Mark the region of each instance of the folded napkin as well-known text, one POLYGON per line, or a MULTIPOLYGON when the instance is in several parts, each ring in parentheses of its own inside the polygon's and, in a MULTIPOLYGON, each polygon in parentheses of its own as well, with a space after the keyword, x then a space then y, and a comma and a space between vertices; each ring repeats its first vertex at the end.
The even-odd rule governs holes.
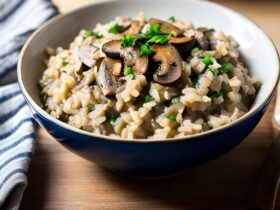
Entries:
POLYGON ((34 149, 35 133, 31 114, 20 91, 17 83, 7 84, 16 81, 16 68, 19 55, 21 49, 30 34, 45 21, 59 12, 50 0, 0 0, 0 90, 0 210, 14 210, 18 209, 22 196, 23 192, 27 185, 27 172, 30 160, 32 157, 34 149))

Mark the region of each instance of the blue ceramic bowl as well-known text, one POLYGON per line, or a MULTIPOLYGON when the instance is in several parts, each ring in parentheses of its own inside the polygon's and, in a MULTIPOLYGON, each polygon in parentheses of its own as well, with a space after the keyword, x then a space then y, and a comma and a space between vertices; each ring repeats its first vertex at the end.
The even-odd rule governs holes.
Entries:
POLYGON ((207 1, 187 0, 144 0, 140 1, 134 0, 119 0, 117 1, 105 1, 92 4, 54 18, 38 29, 29 39, 22 50, 18 66, 18 78, 21 89, 37 121, 43 127, 64 146, 78 155, 97 164, 119 173, 147 177, 171 175, 185 170, 191 166, 199 164, 219 156, 236 146, 253 130, 263 115, 275 91, 279 76, 279 62, 277 52, 273 44, 266 34, 257 26, 245 17, 225 7, 207 1), (182 138, 163 140, 127 140, 92 134, 72 127, 52 117, 41 108, 37 86, 38 81, 42 74, 43 70, 44 49, 48 46, 54 47, 61 46, 66 47, 82 28, 93 28, 97 22, 105 23, 111 20, 116 16, 136 16, 139 11, 143 11, 146 15, 165 19, 173 15, 179 19, 192 21, 197 26, 205 26, 215 28, 233 36, 240 43, 240 51, 252 75, 261 80, 262 85, 257 97, 249 112, 238 120, 221 128, 182 138))

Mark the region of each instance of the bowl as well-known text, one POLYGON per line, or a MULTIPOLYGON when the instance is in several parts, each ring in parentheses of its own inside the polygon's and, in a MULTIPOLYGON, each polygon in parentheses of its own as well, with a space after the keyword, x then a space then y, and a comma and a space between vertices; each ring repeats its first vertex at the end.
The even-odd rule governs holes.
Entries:
POLYGON ((141 0, 120 0, 110 1, 97 2, 58 16, 50 20, 32 34, 22 49, 18 65, 18 78, 21 90, 37 122, 43 127, 62 145, 74 153, 88 160, 113 171, 131 176, 148 177, 169 176, 183 171, 190 167, 220 156, 240 143, 255 127, 263 115, 275 91, 279 76, 279 60, 276 49, 267 35, 253 22, 234 11, 218 4, 206 1, 186 0, 141 0), (234 122, 219 128, 202 133, 182 138, 162 140, 129 140, 93 134, 73 127, 52 117, 41 108, 37 86, 38 81, 44 69, 43 62, 45 58, 44 50, 47 46, 56 47, 60 46, 67 47, 81 29, 93 28, 98 22, 105 23, 113 19, 117 16, 130 16, 134 17, 142 10, 146 15, 165 19, 173 15, 179 19, 192 21, 197 26, 203 26, 215 28, 235 37, 240 45, 239 49, 249 69, 251 75, 255 76, 263 83, 249 112, 234 122))

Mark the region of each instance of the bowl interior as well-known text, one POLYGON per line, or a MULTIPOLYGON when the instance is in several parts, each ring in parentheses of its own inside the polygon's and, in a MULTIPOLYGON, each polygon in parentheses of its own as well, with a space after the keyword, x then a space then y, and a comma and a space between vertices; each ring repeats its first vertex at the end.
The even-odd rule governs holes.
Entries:
POLYGON ((257 109, 270 96, 276 84, 279 73, 279 67, 277 51, 270 40, 261 29, 260 29, 248 19, 233 11, 217 4, 205 1, 189 0, 175 0, 171 1, 167 0, 139 0, 119 0, 113 1, 100 2, 90 6, 84 7, 54 19, 39 29, 28 41, 22 53, 18 75, 23 87, 31 98, 36 104, 41 104, 38 95, 37 84, 44 70, 43 60, 46 59, 44 50, 47 46, 54 47, 61 46, 67 48, 70 43, 81 29, 85 29, 94 28, 97 23, 105 23, 112 20, 117 16, 128 16, 135 17, 142 10, 147 17, 157 17, 162 19, 166 19, 173 15, 178 19, 191 21, 196 26, 202 26, 211 27, 224 32, 234 37, 240 45, 239 49, 249 69, 250 74, 258 78, 263 84, 251 109, 257 109))

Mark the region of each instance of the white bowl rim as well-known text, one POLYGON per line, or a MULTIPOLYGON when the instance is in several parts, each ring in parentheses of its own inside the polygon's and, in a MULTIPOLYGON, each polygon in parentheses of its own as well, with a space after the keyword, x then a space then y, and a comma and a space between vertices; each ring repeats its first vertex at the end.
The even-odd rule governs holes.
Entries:
MULTIPOLYGON (((24 45, 21 51, 19 58, 17 69, 18 82, 21 90, 24 96, 31 106, 39 113, 48 120, 51 121, 67 130, 98 139, 106 140, 115 142, 134 143, 168 143, 172 142, 188 140, 188 141, 199 138, 199 137, 206 136, 217 133, 246 120, 251 117, 264 107, 264 106, 274 93, 278 84, 280 76, 280 72, 279 55, 276 47, 272 40, 266 32, 257 24, 253 21, 247 17, 234 10, 220 4, 213 2, 207 1, 203 1, 203 3, 213 5, 219 7, 223 10, 225 10, 245 19, 251 24, 258 28, 262 32, 264 36, 271 45, 271 50, 274 50, 275 58, 274 58, 277 66, 278 72, 275 78, 273 87, 269 91, 265 98, 263 98, 259 104, 253 108, 249 110, 246 114, 239 118, 235 121, 214 129, 200 133, 182 137, 176 137, 164 139, 127 139, 119 137, 114 137, 91 133, 74 127, 57 119, 53 117, 40 107, 32 98, 28 93, 23 84, 21 71, 22 67, 22 63, 25 53, 33 39, 42 31, 48 27, 51 24, 66 16, 70 15, 84 9, 85 8, 101 4, 106 4, 112 2, 121 1, 125 0, 98 0, 94 2, 86 4, 78 8, 76 8, 66 13, 60 14, 54 17, 47 21, 32 34, 28 39, 24 45)), ((187 0, 190 1, 198 1, 196 0, 187 0)))

